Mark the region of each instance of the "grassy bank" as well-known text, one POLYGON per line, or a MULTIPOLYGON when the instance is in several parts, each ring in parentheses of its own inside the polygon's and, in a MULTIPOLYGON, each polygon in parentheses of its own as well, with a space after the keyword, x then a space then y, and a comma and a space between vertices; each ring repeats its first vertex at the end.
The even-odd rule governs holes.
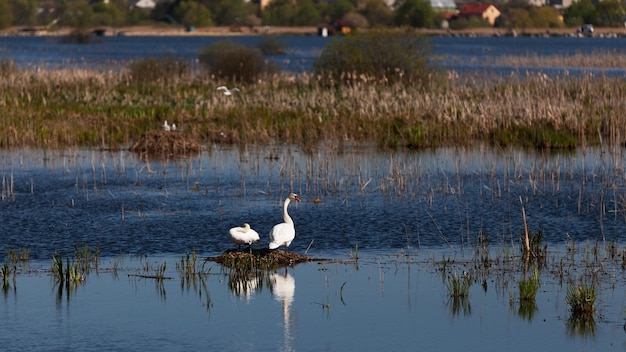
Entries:
POLYGON ((460 77, 454 73, 434 74, 428 86, 389 85, 362 79, 351 85, 337 86, 322 84, 316 77, 277 75, 261 82, 242 86, 239 93, 227 97, 215 88, 228 82, 217 82, 206 76, 186 74, 162 80, 136 82, 126 71, 93 71, 78 69, 50 70, 22 70, 6 67, 1 70, 0 123, 0 148, 29 147, 55 148, 71 146, 108 147, 116 148, 129 146, 147 132, 160 129, 165 120, 178 126, 178 132, 205 143, 294 143, 306 148, 315 148, 318 142, 326 140, 365 142, 376 142, 382 147, 432 147, 448 145, 468 145, 478 141, 487 141, 494 144, 555 148, 570 148, 601 143, 623 143, 626 137, 626 118, 622 112, 626 96, 626 83, 622 78, 585 75, 550 78, 542 74, 504 77, 460 77))
MULTIPOLYGON (((267 34, 282 35, 318 35, 318 28, 314 26, 282 26, 230 27, 226 26, 196 27, 193 31, 189 31, 183 26, 160 23, 162 24, 115 27, 96 27, 105 30, 104 35, 151 36, 226 36, 267 34)), ((433 36, 492 36, 511 35, 510 29, 505 28, 479 27, 473 28, 452 30, 440 29, 412 28, 411 30, 417 33, 433 36)), ((16 26, 0 30, 0 36, 31 35, 41 35, 60 36, 69 35, 74 28, 68 27, 32 27, 16 26), (28 28, 32 31, 24 31, 28 28)), ((534 28, 516 29, 516 35, 523 36, 575 36, 577 28, 564 27, 562 28, 534 28)), ((594 27, 594 36, 626 36, 626 27, 594 27)))

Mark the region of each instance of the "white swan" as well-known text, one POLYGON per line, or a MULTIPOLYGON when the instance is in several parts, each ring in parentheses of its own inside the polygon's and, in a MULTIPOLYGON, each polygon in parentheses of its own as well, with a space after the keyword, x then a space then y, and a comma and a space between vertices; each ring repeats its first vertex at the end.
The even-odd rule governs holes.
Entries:
POLYGON ((217 90, 222 90, 224 91, 224 95, 229 96, 233 94, 235 92, 239 92, 240 90, 236 87, 229 89, 225 86, 224 86, 217 87, 217 90))
POLYGON ((164 131, 168 131, 168 133, 171 129, 170 125, 168 124, 167 120, 165 120, 163 125, 162 126, 162 127, 164 131))
POLYGON ((282 223, 275 225, 269 234, 270 240, 269 249, 275 249, 283 245, 284 245, 287 249, 295 237, 295 227, 292 219, 289 215, 287 210, 289 203, 293 200, 300 202, 301 200, 299 196, 295 193, 291 193, 284 201, 283 210, 284 223, 282 223))
POLYGON ((256 231, 252 229, 248 223, 245 223, 243 227, 234 227, 229 230, 230 237, 230 241, 238 245, 238 249, 242 245, 247 245, 251 251, 251 245, 256 242, 260 240, 260 236, 256 231))
POLYGON ((177 129, 177 127, 175 123, 174 122, 171 126, 171 131, 176 131, 177 129))

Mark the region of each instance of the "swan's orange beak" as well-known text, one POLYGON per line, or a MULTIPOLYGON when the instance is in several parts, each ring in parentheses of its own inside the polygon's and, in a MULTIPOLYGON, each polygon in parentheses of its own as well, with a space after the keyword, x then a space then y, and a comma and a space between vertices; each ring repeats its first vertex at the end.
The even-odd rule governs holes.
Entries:
POLYGON ((300 200, 302 199, 298 196, 295 196, 295 200, 298 202, 302 201, 300 200))

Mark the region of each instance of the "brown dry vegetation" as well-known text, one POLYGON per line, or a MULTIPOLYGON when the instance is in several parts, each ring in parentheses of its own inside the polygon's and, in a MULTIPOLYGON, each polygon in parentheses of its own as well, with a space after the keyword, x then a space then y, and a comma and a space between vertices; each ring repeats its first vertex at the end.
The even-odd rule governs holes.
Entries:
POLYGON ((259 269, 271 269, 279 267, 290 266, 305 262, 320 261, 325 259, 318 259, 290 251, 262 249, 254 249, 250 251, 246 250, 229 250, 216 257, 209 257, 204 260, 214 262, 233 269, 242 269, 246 270, 259 269))
POLYGON ((130 150, 137 153, 153 156, 190 156, 198 153, 202 151, 201 144, 196 141, 193 137, 190 137, 186 134, 173 131, 169 132, 165 131, 155 130, 146 133, 135 141, 130 150))
MULTIPOLYGON (((522 74, 503 77, 459 76, 453 72, 433 74, 428 86, 394 85, 360 76, 349 85, 329 85, 312 75, 276 75, 252 84, 240 86, 241 92, 228 97, 216 90, 217 86, 227 84, 202 75, 185 74, 162 82, 135 82, 126 70, 118 71, 8 69, 0 71, 0 148, 39 147, 57 148, 71 146, 122 148, 141 145, 141 141, 152 131, 159 131, 164 120, 176 123, 181 134, 194 145, 220 143, 294 143, 310 150, 325 140, 375 142, 384 147, 429 147, 449 145, 468 145, 478 141, 485 141, 499 145, 519 145, 539 147, 570 148, 580 145, 594 145, 600 142, 623 143, 626 139, 626 118, 622 112, 626 97, 626 82, 623 78, 589 74, 577 76, 565 75, 555 78, 540 74, 522 74)), ((611 62, 612 53, 605 53, 593 60, 611 62)))

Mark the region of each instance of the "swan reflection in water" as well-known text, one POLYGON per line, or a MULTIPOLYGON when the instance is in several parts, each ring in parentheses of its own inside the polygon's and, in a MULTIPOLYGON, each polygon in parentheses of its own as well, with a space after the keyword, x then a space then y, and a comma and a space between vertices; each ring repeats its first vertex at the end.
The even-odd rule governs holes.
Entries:
POLYGON ((284 348, 281 350, 288 351, 293 351, 293 341, 294 337, 292 334, 292 327, 293 323, 291 319, 291 305, 294 299, 295 289, 295 280, 292 275, 291 276, 286 269, 283 275, 275 272, 270 274, 269 281, 271 290, 275 300, 282 302, 283 312, 284 336, 284 348))
POLYGON ((250 302, 251 296, 262 289, 261 277, 258 272, 250 271, 242 271, 234 270, 229 273, 229 280, 228 282, 230 291, 236 296, 240 298, 244 298, 250 302))

